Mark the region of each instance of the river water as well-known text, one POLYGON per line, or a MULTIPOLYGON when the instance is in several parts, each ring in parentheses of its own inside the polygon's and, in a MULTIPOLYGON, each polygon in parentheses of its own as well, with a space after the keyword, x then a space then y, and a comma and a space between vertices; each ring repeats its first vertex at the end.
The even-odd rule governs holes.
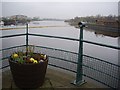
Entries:
MULTIPOLYGON (((50 35, 65 37, 74 38, 79 39, 79 30, 80 32, 79 28, 76 28, 73 26, 68 25, 68 23, 66 23, 63 21, 41 21, 37 22, 33 22, 28 25, 31 26, 45 26, 42 28, 29 28, 29 33, 41 34, 50 35)), ((78 52, 78 47, 79 43, 76 41, 63 40, 59 39, 46 38, 40 37, 36 37, 30 36, 29 39, 29 44, 36 45, 51 47, 52 47, 65 50, 76 52, 78 52)), ((118 50, 111 49, 94 45, 84 43, 84 54, 86 54, 92 56, 97 57, 104 60, 117 64, 118 64, 118 50)), ((93 30, 89 30, 85 28, 84 31, 84 39, 87 40, 101 43, 116 46, 118 46, 118 40, 120 40, 119 37, 114 37, 100 33, 101 34, 96 34, 93 30)), ((16 45, 20 45, 25 44, 25 37, 21 37, 23 36, 19 37, 5 39, 2 39, 2 48, 5 48, 10 47, 16 45)), ((2 31, 2 36, 15 34, 24 33, 25 33, 25 29, 16 29, 12 30, 6 30, 2 31)), ((4 28, 6 28, 5 26, 4 28)))

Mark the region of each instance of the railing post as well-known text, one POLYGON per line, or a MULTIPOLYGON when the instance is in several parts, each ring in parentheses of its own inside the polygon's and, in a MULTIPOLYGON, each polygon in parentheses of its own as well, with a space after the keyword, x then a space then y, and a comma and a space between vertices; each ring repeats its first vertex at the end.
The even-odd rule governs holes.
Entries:
MULTIPOLYGON (((120 90, 120 67, 118 67, 118 78, 119 76, 118 80, 119 78, 118 83, 118 88, 117 86, 118 90, 120 90)), ((118 65, 120 65, 120 50, 118 50, 118 65)), ((118 37, 118 46, 120 46, 120 37, 118 37)), ((119 31, 118 30, 118 32, 119 32, 119 31)))
POLYGON ((75 85, 81 85, 85 83, 85 79, 84 81, 82 76, 83 74, 82 64, 83 62, 83 41, 82 43, 83 37, 83 27, 85 27, 85 25, 83 23, 79 22, 79 24, 78 24, 80 28, 80 32, 79 43, 79 47, 78 60, 77 69, 76 80, 72 83, 75 85))
POLYGON ((26 55, 28 51, 28 23, 26 23, 26 55))

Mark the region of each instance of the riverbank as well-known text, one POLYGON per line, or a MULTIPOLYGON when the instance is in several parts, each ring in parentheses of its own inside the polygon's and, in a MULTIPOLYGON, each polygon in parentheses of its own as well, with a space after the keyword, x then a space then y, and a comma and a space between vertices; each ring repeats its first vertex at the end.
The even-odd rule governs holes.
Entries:
POLYGON ((92 24, 86 24, 87 26, 87 28, 95 30, 102 31, 113 32, 117 33, 120 32, 120 28, 118 27, 111 27, 102 25, 92 24))
MULTIPOLYGON (((8 28, 0 28, 0 30, 13 30, 22 29, 26 29, 26 27, 10 27, 8 28)), ((66 26, 29 26, 29 28, 42 28, 55 27, 68 27, 66 26)))
MULTIPOLYGON (((113 27, 109 26, 111 27, 108 26, 95 24, 93 23, 89 24, 91 23, 86 23, 86 27, 85 30, 92 32, 94 32, 96 36, 97 35, 101 35, 113 37, 119 37, 120 35, 120 28, 118 27, 113 27)), ((75 27, 75 28, 79 28, 78 23, 76 22, 67 22, 68 24, 75 27)))

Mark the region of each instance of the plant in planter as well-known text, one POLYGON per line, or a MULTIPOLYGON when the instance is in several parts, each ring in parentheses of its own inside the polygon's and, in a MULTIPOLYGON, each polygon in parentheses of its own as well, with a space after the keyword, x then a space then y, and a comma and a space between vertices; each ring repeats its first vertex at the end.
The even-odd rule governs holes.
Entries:
POLYGON ((48 58, 47 55, 39 53, 34 53, 34 52, 33 50, 32 52, 30 48, 29 50, 26 51, 28 52, 16 52, 11 55, 9 59, 10 68, 12 73, 13 79, 17 87, 18 86, 20 88, 37 88, 43 84, 46 72, 48 62, 48 58))

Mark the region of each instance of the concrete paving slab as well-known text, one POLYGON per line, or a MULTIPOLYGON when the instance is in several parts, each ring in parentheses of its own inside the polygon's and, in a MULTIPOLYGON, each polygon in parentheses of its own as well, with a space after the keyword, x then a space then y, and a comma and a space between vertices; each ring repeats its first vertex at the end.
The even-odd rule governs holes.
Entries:
MULTIPOLYGON (((73 75, 69 75, 71 74, 66 73, 56 70, 48 68, 46 73, 45 80, 43 86, 42 86, 38 88, 33 90, 40 90, 41 88, 45 88, 45 90, 57 90, 61 88, 68 89, 69 87, 69 90, 77 89, 82 88, 99 88, 97 87, 93 84, 89 83, 85 83, 84 85, 80 86, 76 86, 70 83, 71 81, 75 79, 75 76, 73 75)), ((10 70, 7 70, 2 73, 3 74, 2 77, 3 75, 2 80, 2 86, 3 90, 7 88, 11 89, 12 90, 22 90, 18 88, 15 84, 12 78, 12 76, 10 70)))

